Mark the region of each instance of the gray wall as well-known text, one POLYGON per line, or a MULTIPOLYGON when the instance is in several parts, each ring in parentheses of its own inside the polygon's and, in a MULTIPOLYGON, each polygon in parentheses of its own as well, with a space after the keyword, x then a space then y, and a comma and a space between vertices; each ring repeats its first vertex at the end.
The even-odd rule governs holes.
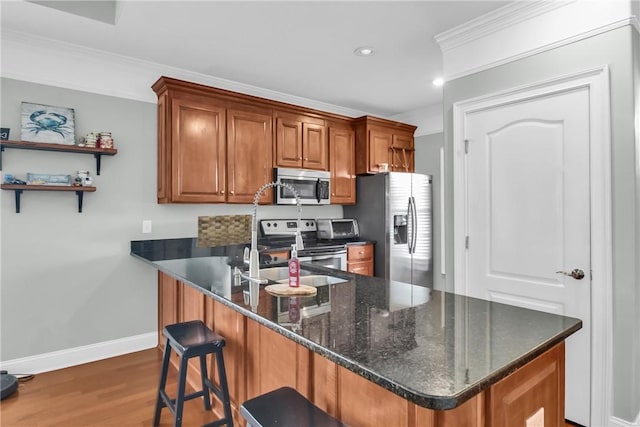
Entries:
POLYGON ((415 172, 425 174, 432 175, 433 179, 432 183, 433 209, 433 255, 434 289, 445 290, 445 277, 442 273, 441 268, 441 241, 440 237, 441 229, 440 225, 442 212, 440 200, 441 196, 440 161, 440 148, 443 147, 444 139, 444 133, 437 133, 435 134, 425 135, 415 138, 415 172))
MULTIPOLYGON (((633 420, 640 409, 640 373, 638 369, 640 354, 640 337, 637 312, 640 283, 638 268, 640 261, 640 228, 638 206, 640 191, 638 184, 639 165, 637 133, 640 129, 634 130, 634 92, 638 91, 638 81, 633 78, 633 56, 639 56, 637 35, 633 36, 633 27, 627 26, 615 30, 449 82, 444 87, 444 115, 446 171, 446 190, 451 196, 453 189, 453 161, 452 140, 453 136, 452 107, 455 102, 542 80, 598 67, 608 63, 611 74, 611 93, 612 125, 613 271, 614 275, 613 290, 613 415, 624 420, 633 420)), ((447 272, 453 272, 453 216, 449 214, 446 222, 447 248, 447 272)), ((447 197, 446 208, 448 214, 453 212, 453 197, 447 197)), ((447 274, 447 288, 453 291, 453 274, 447 274)))
MULTIPOLYGON (((157 304, 156 271, 129 255, 130 240, 182 237, 196 237, 198 215, 251 214, 251 205, 156 205, 156 105, 8 79, 1 79, 1 127, 11 127, 10 139, 19 139, 21 101, 75 108, 77 136, 93 131, 112 131, 118 153, 115 157, 103 157, 100 177, 95 175, 95 161, 92 155, 8 149, 2 153, 3 172, 24 178, 27 172, 75 174, 80 169, 91 170, 97 191, 85 194, 83 213, 78 213, 75 193, 23 192, 20 215, 15 213, 13 191, 1 191, 0 208, 1 261, 0 266, 0 360, 5 361, 157 331, 157 304), (142 219, 153 220, 153 234, 141 234, 142 219)), ((304 217, 342 217, 341 206, 303 207, 304 217)), ((265 206, 258 209, 259 217, 296 217, 296 208, 283 206, 265 206)))

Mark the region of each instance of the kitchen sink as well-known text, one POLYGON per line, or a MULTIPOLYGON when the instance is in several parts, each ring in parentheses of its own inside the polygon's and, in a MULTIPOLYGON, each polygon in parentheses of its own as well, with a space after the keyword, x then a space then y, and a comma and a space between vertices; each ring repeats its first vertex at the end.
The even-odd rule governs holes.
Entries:
MULTIPOLYGON (((301 285, 311 286, 316 287, 346 282, 347 280, 342 279, 337 277, 324 275, 308 275, 306 276, 301 276, 299 281, 301 285)), ((285 279, 278 280, 279 283, 288 283, 288 277, 285 279)))
MULTIPOLYGON (((278 282, 285 279, 288 280, 288 266, 284 266, 282 267, 278 267, 264 268, 260 269, 259 273, 261 279, 264 279, 278 282)), ((300 274, 301 276, 305 276, 311 274, 310 272, 301 269, 300 274)))

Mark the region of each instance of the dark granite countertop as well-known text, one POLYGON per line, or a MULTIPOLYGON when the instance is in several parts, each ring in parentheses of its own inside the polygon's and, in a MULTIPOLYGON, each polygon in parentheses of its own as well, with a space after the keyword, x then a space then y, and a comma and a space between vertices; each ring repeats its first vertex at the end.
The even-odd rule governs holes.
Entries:
MULTIPOLYGON (((344 279, 342 283, 328 285, 318 292, 319 297, 299 297, 298 301, 304 308, 299 317, 288 309, 289 299, 262 293, 257 311, 253 313, 243 300, 243 292, 249 285, 233 286, 233 267, 243 267, 242 254, 245 245, 204 248, 196 248, 197 238, 131 241, 131 255, 203 292, 207 295, 327 358, 408 400, 424 407, 437 410, 452 409, 530 361, 581 328, 580 320, 434 290, 419 286, 349 273, 301 263, 302 274, 327 274, 344 279)), ((266 256, 261 261, 268 264, 270 258, 266 256)))

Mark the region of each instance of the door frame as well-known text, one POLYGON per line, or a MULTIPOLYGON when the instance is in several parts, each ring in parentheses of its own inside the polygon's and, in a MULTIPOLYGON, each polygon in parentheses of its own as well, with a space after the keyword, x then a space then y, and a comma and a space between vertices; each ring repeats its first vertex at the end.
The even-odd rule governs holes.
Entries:
POLYGON ((597 68, 570 74, 454 103, 453 108, 453 184, 454 220, 453 224, 454 244, 454 293, 466 295, 468 290, 466 239, 468 227, 468 220, 466 212, 468 190, 466 185, 467 161, 465 154, 466 115, 489 108, 565 92, 585 87, 589 92, 589 104, 590 126, 589 132, 591 266, 591 395, 590 420, 592 425, 608 425, 611 410, 612 318, 612 222, 611 183, 611 147, 609 67, 605 65, 597 68))

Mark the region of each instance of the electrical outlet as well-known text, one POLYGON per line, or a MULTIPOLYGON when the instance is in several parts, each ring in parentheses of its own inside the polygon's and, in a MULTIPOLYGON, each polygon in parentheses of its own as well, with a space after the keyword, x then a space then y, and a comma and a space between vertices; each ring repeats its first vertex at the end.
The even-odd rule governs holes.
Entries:
POLYGON ((151 233, 152 231, 152 221, 150 220, 143 220, 142 225, 142 233, 151 233))

